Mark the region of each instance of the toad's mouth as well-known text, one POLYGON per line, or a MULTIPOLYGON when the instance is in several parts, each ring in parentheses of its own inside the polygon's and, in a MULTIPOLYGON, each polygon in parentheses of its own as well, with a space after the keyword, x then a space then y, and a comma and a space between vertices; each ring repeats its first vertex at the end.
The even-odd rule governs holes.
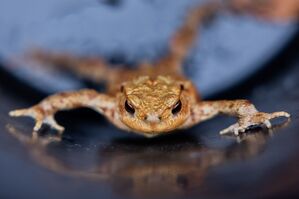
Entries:
POLYGON ((155 136, 164 134, 169 133, 180 127, 186 120, 187 119, 182 119, 176 120, 178 119, 171 119, 173 120, 162 121, 156 122, 138 121, 132 121, 134 122, 123 121, 126 126, 129 127, 130 131, 140 134, 141 134, 147 137, 153 137, 155 136))

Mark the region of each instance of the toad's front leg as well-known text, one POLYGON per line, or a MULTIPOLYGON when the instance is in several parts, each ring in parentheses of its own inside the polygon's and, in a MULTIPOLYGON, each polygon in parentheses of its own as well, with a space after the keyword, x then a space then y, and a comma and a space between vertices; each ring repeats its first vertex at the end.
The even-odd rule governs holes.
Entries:
POLYGON ((219 132, 221 134, 225 134, 233 132, 237 136, 240 132, 244 132, 250 128, 256 126, 264 125, 268 128, 271 128, 270 120, 276 118, 280 117, 284 117, 289 118, 290 114, 283 112, 278 112, 270 113, 260 112, 256 109, 254 105, 247 100, 221 100, 219 101, 204 101, 199 103, 194 107, 192 117, 187 121, 186 125, 190 126, 200 122, 211 118, 219 114, 228 114, 226 115, 234 116, 238 118, 238 122, 225 129, 219 132))
POLYGON ((54 116, 56 112, 63 110, 68 110, 77 108, 82 107, 87 107, 95 110, 100 113, 104 114, 108 119, 113 120, 114 111, 116 106, 114 98, 97 92, 93 90, 87 89, 71 92, 66 92, 53 95, 46 98, 36 105, 26 109, 21 109, 9 112, 10 116, 18 117, 21 116, 28 116, 34 118, 36 121, 34 128, 34 131, 38 131, 41 127, 43 123, 47 124, 60 132, 60 134, 64 131, 64 127, 61 126, 55 121, 54 116))

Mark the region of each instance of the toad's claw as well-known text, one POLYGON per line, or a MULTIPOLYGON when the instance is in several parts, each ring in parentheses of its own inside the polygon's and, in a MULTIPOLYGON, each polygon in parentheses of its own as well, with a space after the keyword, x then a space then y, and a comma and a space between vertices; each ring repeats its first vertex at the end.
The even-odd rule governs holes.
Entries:
POLYGON ((49 125, 53 128, 57 130, 60 134, 62 134, 64 130, 64 127, 58 124, 55 120, 53 116, 53 115, 46 117, 44 121, 45 123, 49 125))
POLYGON ((241 117, 238 122, 225 129, 221 131, 220 130, 220 135, 222 135, 230 133, 234 133, 236 136, 240 134, 240 133, 244 133, 247 130, 251 128, 251 127, 264 125, 265 126, 269 129, 272 127, 270 120, 275 118, 282 117, 290 118, 290 114, 285 112, 276 112, 268 114, 268 113, 257 112, 256 114, 241 117))
POLYGON ((236 123, 232 125, 227 128, 220 131, 220 135, 228 134, 229 133, 234 132, 235 135, 239 135, 237 134, 240 132, 236 131, 239 127, 239 125, 240 124, 236 123))
POLYGON ((20 109, 12 111, 11 112, 10 110, 9 115, 13 117, 28 116, 32 116, 32 112, 31 114, 30 109, 20 109))
POLYGON ((273 119, 279 117, 283 117, 290 118, 291 116, 289 113, 281 111, 282 112, 275 112, 271 114, 268 115, 270 116, 269 119, 273 119))
POLYGON ((40 130, 43 124, 43 123, 47 124, 52 128, 58 131, 60 135, 64 131, 64 127, 63 127, 56 122, 53 116, 54 115, 47 115, 42 111, 39 110, 38 107, 32 107, 27 109, 22 109, 11 111, 9 113, 10 116, 15 117, 27 116, 31 117, 35 119, 35 125, 33 129, 36 132, 40 130))

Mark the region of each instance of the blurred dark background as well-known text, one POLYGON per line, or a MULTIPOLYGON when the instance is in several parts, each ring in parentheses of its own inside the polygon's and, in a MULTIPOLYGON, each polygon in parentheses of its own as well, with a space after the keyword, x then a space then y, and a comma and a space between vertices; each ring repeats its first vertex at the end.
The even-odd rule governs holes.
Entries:
MULTIPOLYGON (((298 153, 299 136, 298 132, 299 124, 299 35, 296 22, 290 25, 291 33, 281 33, 284 41, 264 49, 268 53, 261 57, 253 57, 249 64, 245 64, 242 77, 222 88, 210 87, 216 91, 208 93, 204 96, 209 99, 228 99, 245 98, 250 100, 261 110, 267 112, 283 110, 292 114, 291 122, 282 127, 278 125, 284 121, 273 121, 278 126, 271 131, 263 129, 255 129, 240 137, 222 137, 217 132, 232 123, 234 119, 220 116, 190 129, 170 135, 151 139, 147 139, 118 130, 101 116, 90 110, 84 109, 58 113, 57 118, 58 122, 66 127, 66 131, 61 142, 54 142, 44 147, 38 144, 22 143, 13 136, 14 132, 22 133, 29 139, 34 122, 29 118, 9 118, 7 114, 12 109, 31 106, 53 92, 36 86, 29 80, 31 76, 24 78, 31 71, 23 73, 8 69, 3 60, 0 69, 0 198, 138 198, 298 198, 299 171, 298 173, 299 159, 298 153), (268 52, 272 47, 274 52, 268 52)), ((186 63, 186 73, 193 70, 202 59, 195 48, 186 63)), ((136 55, 132 49, 130 59, 120 56, 120 61, 133 62, 150 54, 136 55)), ((220 41, 212 38, 218 33, 209 33, 220 29, 210 27, 217 26, 217 22, 208 27, 206 40, 220 41)), ((126 1, 99 1, 110 9, 116 8, 126 1)), ((255 36, 257 42, 250 46, 251 50, 259 49, 264 35, 255 36)), ((56 133, 46 127, 41 133, 42 137, 56 133)), ((233 33, 238 35, 235 42, 237 46, 242 33, 233 33)), ((160 6, 159 1, 143 1, 160 6)), ((231 53, 228 57, 233 60, 238 54, 231 53)), ((108 48, 106 58, 111 59, 108 48)), ((204 50, 208 54, 216 49, 204 50)), ((5 61, 7 54, 2 53, 2 57, 5 61)), ((217 63, 212 66, 217 72, 217 63)), ((235 76, 226 76, 231 80, 235 76)), ((154 59, 158 54, 148 58, 154 59)), ((216 58, 220 55, 212 53, 216 58)), ((190 76, 197 81, 196 76, 190 76)), ((260 29, 257 25, 254 30, 260 29)), ((74 77, 75 81, 82 82, 74 77)))

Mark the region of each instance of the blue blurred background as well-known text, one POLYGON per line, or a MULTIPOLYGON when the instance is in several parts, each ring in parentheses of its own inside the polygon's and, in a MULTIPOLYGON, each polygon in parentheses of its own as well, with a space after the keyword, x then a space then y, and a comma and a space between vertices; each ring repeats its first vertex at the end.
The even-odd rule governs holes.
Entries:
MULTIPOLYGON (((68 52, 79 55, 93 55, 131 65, 144 60, 155 61, 167 51, 169 39, 182 22, 189 9, 193 6, 207 2, 203 0, 186 0, 182 1, 162 0, 158 1, 142 0, 99 1, 93 0, 29 0, 25 1, 11 0, 0 0, 0 55, 5 62, 21 54, 32 48, 37 47, 59 52, 68 52)), ((210 96, 226 89, 249 77, 280 51, 293 36, 297 28, 295 24, 290 22, 278 23, 272 23, 247 15, 235 15, 228 12, 221 12, 213 22, 203 28, 198 35, 198 38, 185 63, 185 73, 193 80, 204 97, 210 96)), ((64 90, 86 87, 81 81, 68 75, 50 71, 42 67, 37 69, 20 62, 18 67, 4 67, 19 78, 36 88, 48 94, 64 90)))
MULTIPOLYGON (((32 144, 22 144, 12 134, 17 131, 30 139, 34 122, 29 118, 9 118, 7 112, 17 108, 31 106, 50 94, 59 91, 87 87, 97 87, 65 72, 49 69, 44 66, 35 66, 21 62, 13 66, 9 63, 30 48, 38 47, 58 52, 69 52, 77 55, 96 56, 102 57, 112 63, 126 63, 130 68, 144 60, 156 60, 166 53, 169 39, 182 22, 190 7, 207 2, 198 0, 31 0, 24 1, 9 0, 0 0, 0 198, 43 198, 50 199, 71 198, 75 199, 86 198, 217 198, 298 198, 299 129, 299 44, 298 23, 287 20, 283 22, 267 20, 248 14, 239 14, 228 12, 222 12, 213 20, 202 27, 195 44, 184 64, 185 74, 193 80, 204 97, 215 99, 228 99, 245 98, 251 100, 259 110, 269 112, 283 110, 292 113, 292 121, 283 128, 275 128, 271 131, 256 129, 239 138, 219 136, 218 132, 236 120, 226 117, 219 117, 178 133, 154 139, 145 139, 117 129, 101 116, 90 110, 83 109, 57 113, 56 118, 66 129, 61 142, 54 142, 45 147, 32 144)), ((42 138, 56 133, 45 127, 40 134, 42 138)))

